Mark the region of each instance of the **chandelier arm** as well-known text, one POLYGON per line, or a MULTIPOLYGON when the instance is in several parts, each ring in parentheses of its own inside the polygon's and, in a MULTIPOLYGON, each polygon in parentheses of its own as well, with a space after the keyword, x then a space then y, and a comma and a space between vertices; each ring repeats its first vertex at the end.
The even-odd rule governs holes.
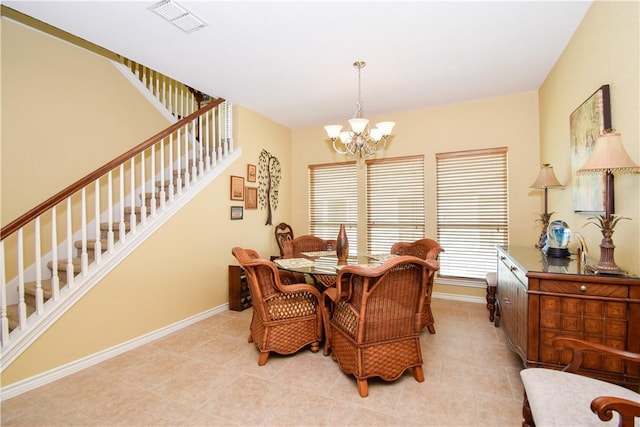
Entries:
MULTIPOLYGON (((337 140, 337 138, 332 138, 333 146, 334 150, 338 153, 342 155, 347 154, 352 154, 347 150, 343 151, 338 148, 336 144, 337 140)), ((346 149, 346 144, 344 144, 343 145, 346 149)))

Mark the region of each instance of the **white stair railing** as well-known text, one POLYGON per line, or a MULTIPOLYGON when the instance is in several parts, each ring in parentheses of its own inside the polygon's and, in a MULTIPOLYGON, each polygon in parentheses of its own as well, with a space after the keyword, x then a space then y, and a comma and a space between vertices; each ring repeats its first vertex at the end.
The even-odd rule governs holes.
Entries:
MULTIPOLYGON (((185 117, 178 122, 65 189, 0 230, 0 299, 0 347, 2 351, 1 370, 8 366, 26 346, 41 334, 52 317, 58 318, 78 296, 87 292, 86 286, 97 273, 118 264, 113 262, 132 241, 156 223, 163 212, 181 203, 188 195, 186 189, 200 183, 207 174, 214 175, 216 165, 226 161, 234 151, 229 128, 215 126, 230 115, 230 105, 223 100, 215 100, 185 117), (58 235, 65 236, 65 241, 59 242, 58 235)), ((187 111, 185 101, 190 95, 176 95, 176 86, 158 78, 143 77, 153 83, 160 97, 168 105, 181 105, 178 118, 187 111)))

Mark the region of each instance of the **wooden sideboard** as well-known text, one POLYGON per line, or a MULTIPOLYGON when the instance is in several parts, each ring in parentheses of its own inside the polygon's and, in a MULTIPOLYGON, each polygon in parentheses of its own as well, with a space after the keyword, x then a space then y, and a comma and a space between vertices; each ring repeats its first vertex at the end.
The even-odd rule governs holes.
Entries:
MULTIPOLYGON (((596 275, 585 272, 574 258, 555 259, 546 257, 535 247, 508 246, 497 248, 497 303, 499 316, 495 322, 503 322, 509 347, 521 357, 525 366, 560 369, 567 364, 571 356, 570 350, 558 350, 553 347, 553 339, 557 336, 573 337, 630 351, 640 353, 640 277, 596 275)), ((640 382, 640 365, 595 353, 591 353, 584 357, 582 374, 612 382, 637 390, 640 382)))

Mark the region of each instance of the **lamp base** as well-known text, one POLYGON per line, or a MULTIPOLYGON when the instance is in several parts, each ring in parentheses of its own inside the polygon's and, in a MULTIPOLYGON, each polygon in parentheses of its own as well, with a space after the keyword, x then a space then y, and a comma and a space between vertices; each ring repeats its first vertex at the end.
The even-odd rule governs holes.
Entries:
POLYGON ((628 272, 622 269, 617 266, 613 267, 609 266, 591 265, 585 265, 585 269, 595 274, 610 275, 621 275, 626 276, 628 272))
POLYGON ((603 229, 603 233, 604 237, 600 245, 600 259, 596 265, 589 265, 585 266, 586 269, 595 273, 595 274, 616 275, 626 275, 627 272, 615 264, 614 253, 615 246, 611 238, 613 230, 606 228, 608 229, 603 229))
MULTIPOLYGON (((542 224, 542 226, 538 242, 535 245, 535 247, 541 249, 545 247, 547 239, 547 235, 550 218, 553 213, 547 213, 545 208, 545 212, 541 214, 539 220, 542 224)), ((546 188, 545 191, 546 193, 546 188)))
POLYGON ((547 238, 548 222, 547 223, 543 223, 543 224, 539 238, 538 242, 535 245, 536 248, 541 249, 545 247, 547 238))

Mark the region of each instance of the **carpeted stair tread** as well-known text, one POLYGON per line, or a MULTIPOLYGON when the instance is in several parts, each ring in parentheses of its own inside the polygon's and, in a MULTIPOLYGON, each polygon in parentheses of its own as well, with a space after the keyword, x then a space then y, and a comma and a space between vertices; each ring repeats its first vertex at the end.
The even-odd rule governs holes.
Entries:
MULTIPOLYGON (((118 232, 120 227, 119 222, 113 222, 111 226, 114 232, 118 232)), ((108 231, 109 229, 109 224, 108 222, 106 223, 101 223, 100 226, 101 231, 108 231)), ((130 231, 131 226, 130 225, 129 218, 126 218, 124 222, 125 224, 125 229, 127 232, 130 231)))
MULTIPOLYGON (((74 269, 74 273, 78 275, 81 271, 81 262, 80 258, 72 258, 72 262, 74 269)), ((58 267, 57 270, 60 271, 66 272, 68 260, 66 259, 60 259, 57 263, 58 267)), ((47 263, 47 267, 51 270, 53 270, 53 263, 54 262, 50 261, 47 263)))
MULTIPOLYGON (((124 211, 125 215, 126 216, 130 216, 132 212, 132 210, 134 211, 137 217, 139 217, 141 213, 141 208, 140 206, 136 206, 133 210, 131 207, 125 207, 124 211)), ((147 209, 147 214, 149 214, 148 210, 147 209)))
MULTIPOLYGON (((87 240, 87 249, 89 250, 93 250, 97 241, 94 239, 90 239, 92 240, 87 240)), ((101 239, 100 242, 101 242, 101 246, 102 252, 106 252, 107 243, 107 239, 101 239)), ((74 247, 80 250, 82 249, 82 241, 78 241, 74 242, 74 247)))
MULTIPOLYGON (((18 318, 19 320, 18 311, 18 305, 17 304, 13 305, 7 305, 7 315, 9 326, 9 332, 18 327, 18 318)), ((27 317, 31 315, 35 310, 35 308, 29 305, 26 305, 27 311, 27 317)))
MULTIPOLYGON (((41 281, 41 287, 43 291, 43 295, 45 301, 51 298, 52 294, 52 283, 50 279, 46 279, 41 281)), ((26 295, 30 295, 35 297, 36 291, 36 282, 29 282, 24 285, 26 295)), ((63 283, 58 286, 63 287, 63 283)))

